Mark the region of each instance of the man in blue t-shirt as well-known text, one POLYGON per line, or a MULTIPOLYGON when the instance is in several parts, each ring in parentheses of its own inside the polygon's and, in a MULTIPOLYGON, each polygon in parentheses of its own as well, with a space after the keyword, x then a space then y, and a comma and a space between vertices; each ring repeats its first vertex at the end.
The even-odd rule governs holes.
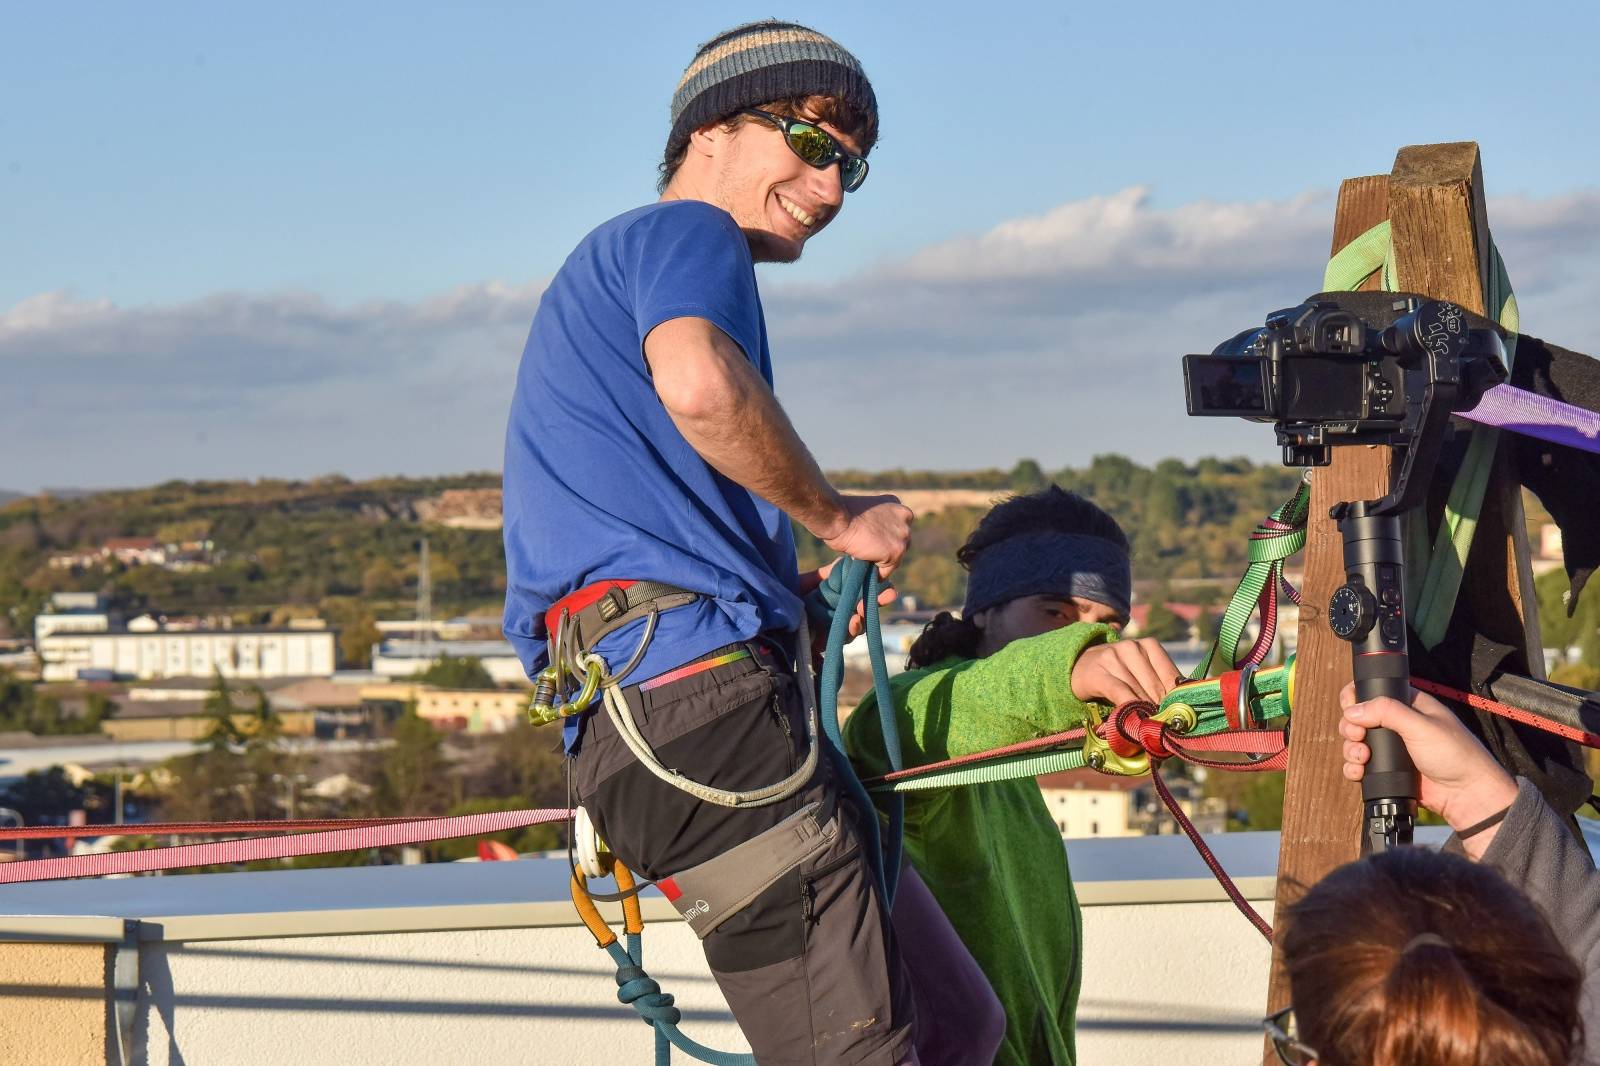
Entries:
POLYGON ((810 759, 807 704, 795 675, 795 635, 803 616, 791 518, 833 549, 893 570, 907 548, 912 514, 891 496, 844 497, 827 482, 774 396, 766 330, 753 263, 794 261, 864 179, 877 128, 877 100, 858 61, 830 38, 793 23, 766 22, 737 27, 702 46, 673 97, 660 200, 603 223, 579 244, 544 293, 522 360, 507 431, 504 488, 508 583, 504 628, 532 677, 547 666, 552 641, 563 663, 596 653, 611 672, 627 671, 601 711, 567 721, 578 797, 610 849, 632 869, 657 881, 701 936, 709 964, 761 1063, 894 1064, 912 1061, 910 990, 858 829, 863 813, 844 799, 826 759, 810 759), (787 780, 779 802, 729 804, 726 793, 758 791, 787 780))

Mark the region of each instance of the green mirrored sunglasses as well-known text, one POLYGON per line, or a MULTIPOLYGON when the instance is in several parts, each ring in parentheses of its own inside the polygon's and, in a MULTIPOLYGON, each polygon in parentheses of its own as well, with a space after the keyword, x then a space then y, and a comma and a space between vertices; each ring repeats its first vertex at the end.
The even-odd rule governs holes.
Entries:
POLYGON ((831 135, 812 123, 756 109, 744 109, 741 113, 761 118, 774 124, 783 134, 786 142, 795 155, 808 165, 818 169, 825 169, 837 161, 840 165, 841 184, 844 192, 854 192, 865 181, 869 167, 865 157, 850 153, 831 135))

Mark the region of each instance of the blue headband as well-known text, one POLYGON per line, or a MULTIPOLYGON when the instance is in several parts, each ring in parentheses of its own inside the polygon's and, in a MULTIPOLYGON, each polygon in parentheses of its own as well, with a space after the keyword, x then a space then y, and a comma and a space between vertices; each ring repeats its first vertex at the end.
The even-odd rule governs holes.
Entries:
POLYGON ((1022 596, 1045 595, 1082 598, 1111 607, 1125 619, 1129 615, 1132 589, 1131 564, 1127 553, 1106 539, 1089 535, 1040 532, 1017 535, 984 548, 973 561, 962 616, 970 619, 975 613, 1022 596))

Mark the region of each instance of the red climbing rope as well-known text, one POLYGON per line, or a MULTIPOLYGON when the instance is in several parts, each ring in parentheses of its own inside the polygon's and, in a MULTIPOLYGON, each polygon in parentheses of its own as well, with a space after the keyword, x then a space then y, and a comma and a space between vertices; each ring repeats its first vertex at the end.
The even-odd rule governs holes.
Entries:
POLYGON ((1600 735, 1483 696, 1417 677, 1412 677, 1411 682, 1416 689, 1433 695, 1460 701, 1477 710, 1497 715, 1519 723, 1551 733, 1591 748, 1600 748, 1600 735))
MULTIPOLYGON (((138 873, 215 864, 229 864, 380 847, 400 846, 518 829, 547 822, 566 820, 571 812, 565 809, 536 809, 442 818, 406 820, 390 824, 368 825, 294 835, 248 838, 132 851, 89 854, 0 864, 0 883, 10 883, 138 873)), ((100 835, 110 835, 104 830, 137 831, 148 827, 104 826, 100 835)), ((237 826, 280 827, 283 823, 222 823, 237 826)))
POLYGON ((1156 790, 1167 810, 1190 840, 1225 892, 1239 910, 1270 943, 1273 938, 1271 926, 1248 902, 1193 824, 1178 804, 1162 778, 1159 767, 1152 766, 1152 780, 1156 790))
POLYGON ((44 839, 71 839, 100 837, 155 836, 217 836, 244 833, 293 832, 353 828, 404 823, 418 821, 414 816, 359 819, 313 819, 254 821, 145 823, 131 824, 93 824, 77 826, 37 826, 0 828, 0 841, 44 839))

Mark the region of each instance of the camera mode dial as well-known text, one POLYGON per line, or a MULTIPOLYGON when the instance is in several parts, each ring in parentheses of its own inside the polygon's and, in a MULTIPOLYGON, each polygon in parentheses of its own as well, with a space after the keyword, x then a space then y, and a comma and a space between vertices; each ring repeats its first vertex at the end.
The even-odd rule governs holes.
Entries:
POLYGON ((1365 587, 1346 583, 1335 590, 1329 599, 1328 618, 1330 628, 1339 638, 1351 642, 1357 642, 1365 638, 1377 621, 1378 604, 1371 591, 1365 587))

